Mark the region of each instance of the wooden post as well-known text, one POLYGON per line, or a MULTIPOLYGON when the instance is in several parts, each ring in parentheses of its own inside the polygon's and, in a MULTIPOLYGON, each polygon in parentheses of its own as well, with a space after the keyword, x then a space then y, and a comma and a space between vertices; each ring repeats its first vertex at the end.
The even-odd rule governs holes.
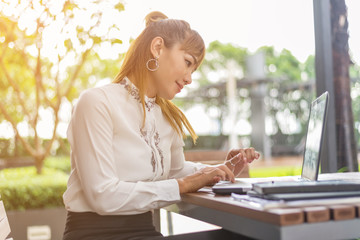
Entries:
POLYGON ((331 14, 332 44, 333 74, 334 78, 335 100, 337 143, 337 155, 338 169, 344 168, 345 171, 358 171, 357 154, 357 150, 355 142, 354 125, 352 107, 352 101, 350 92, 351 84, 349 74, 349 69, 351 62, 349 54, 349 49, 348 40, 349 36, 348 32, 347 9, 345 2, 345 0, 331 0, 331 14))

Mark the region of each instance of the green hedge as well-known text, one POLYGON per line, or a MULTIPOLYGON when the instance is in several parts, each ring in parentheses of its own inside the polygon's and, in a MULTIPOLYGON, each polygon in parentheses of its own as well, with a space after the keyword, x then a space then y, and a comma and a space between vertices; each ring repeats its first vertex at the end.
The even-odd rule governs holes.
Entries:
POLYGON ((62 171, 44 167, 41 175, 36 174, 36 170, 35 167, 23 167, 19 168, 14 168, 4 169, 0 171, 0 190, 1 200, 3 200, 6 210, 17 210, 34 209, 64 206, 63 203, 62 196, 66 188, 68 177, 68 175, 62 171))
POLYGON ((68 156, 49 156, 51 157, 47 157, 44 163, 44 166, 48 168, 52 168, 55 169, 60 170, 68 174, 70 174, 71 168, 70 157, 68 156))

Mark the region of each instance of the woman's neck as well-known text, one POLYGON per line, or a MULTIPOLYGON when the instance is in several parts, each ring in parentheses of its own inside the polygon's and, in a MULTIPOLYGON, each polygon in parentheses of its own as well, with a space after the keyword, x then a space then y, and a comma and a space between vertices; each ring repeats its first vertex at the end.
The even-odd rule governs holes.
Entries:
MULTIPOLYGON (((152 98, 156 97, 156 91, 153 83, 152 82, 150 75, 147 82, 147 89, 145 91, 146 96, 150 98, 152 98)), ((140 88, 139 80, 138 82, 137 79, 134 74, 130 73, 132 74, 128 74, 128 78, 139 90, 140 88)))

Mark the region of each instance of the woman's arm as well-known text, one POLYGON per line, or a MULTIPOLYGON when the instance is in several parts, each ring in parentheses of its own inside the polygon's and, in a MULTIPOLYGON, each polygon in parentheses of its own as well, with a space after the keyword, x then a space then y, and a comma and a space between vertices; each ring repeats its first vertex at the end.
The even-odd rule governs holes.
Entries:
POLYGON ((148 211, 154 208, 158 208, 180 200, 178 182, 174 179, 152 182, 131 182, 121 181, 117 175, 115 169, 115 161, 112 148, 113 134, 113 128, 111 102, 109 102, 102 90, 96 89, 85 93, 80 98, 74 110, 72 119, 69 127, 68 138, 71 145, 74 168, 81 185, 85 199, 89 206, 96 212, 103 215, 120 214, 131 214, 148 211))
POLYGON ((171 171, 173 177, 177 179, 179 186, 180 193, 194 192, 207 185, 212 185, 221 180, 228 180, 234 182, 235 180, 235 176, 239 175, 246 166, 254 160, 259 158, 260 155, 252 148, 234 149, 229 152, 224 163, 217 165, 207 165, 185 161, 183 151, 183 140, 181 145, 178 140, 177 146, 172 152, 174 157, 176 169, 171 171))

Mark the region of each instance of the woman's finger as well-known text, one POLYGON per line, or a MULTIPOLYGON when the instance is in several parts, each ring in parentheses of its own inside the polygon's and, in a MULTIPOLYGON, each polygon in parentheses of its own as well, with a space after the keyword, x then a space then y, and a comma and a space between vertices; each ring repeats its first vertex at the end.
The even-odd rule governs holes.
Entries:
POLYGON ((231 171, 229 167, 224 164, 220 165, 217 168, 225 173, 226 179, 227 180, 234 182, 235 181, 235 177, 233 171, 231 171))
POLYGON ((226 161, 227 160, 229 160, 238 154, 240 149, 231 149, 228 154, 227 157, 226 161))
POLYGON ((208 179, 212 179, 216 176, 220 178, 221 180, 225 180, 226 178, 227 173, 223 170, 218 168, 219 167, 208 167, 204 169, 203 173, 204 173, 210 178, 208 179))
POLYGON ((251 148, 248 148, 245 150, 246 154, 248 160, 251 160, 255 158, 255 152, 254 148, 250 147, 251 148))
POLYGON ((247 161, 248 157, 246 151, 245 150, 247 149, 240 149, 240 152, 243 160, 247 161))

